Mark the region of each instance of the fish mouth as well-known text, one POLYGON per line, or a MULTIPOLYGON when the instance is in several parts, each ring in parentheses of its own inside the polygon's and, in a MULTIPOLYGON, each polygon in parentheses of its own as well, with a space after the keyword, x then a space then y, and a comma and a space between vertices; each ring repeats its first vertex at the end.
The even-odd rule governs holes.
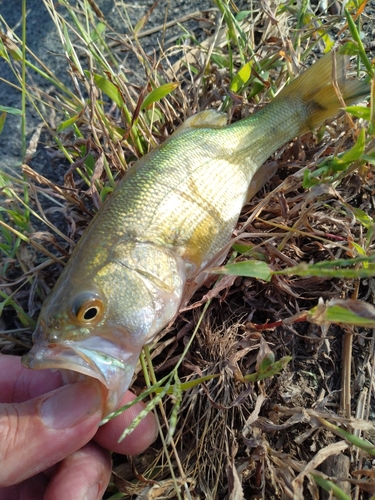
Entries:
POLYGON ((79 380, 79 374, 97 379, 108 389, 108 399, 106 403, 106 411, 113 411, 120 403, 122 398, 130 384, 140 353, 125 352, 109 340, 98 336, 94 336, 77 342, 67 341, 59 343, 53 343, 45 341, 36 343, 32 348, 22 359, 23 366, 33 369, 61 369, 64 382, 69 383, 79 380))

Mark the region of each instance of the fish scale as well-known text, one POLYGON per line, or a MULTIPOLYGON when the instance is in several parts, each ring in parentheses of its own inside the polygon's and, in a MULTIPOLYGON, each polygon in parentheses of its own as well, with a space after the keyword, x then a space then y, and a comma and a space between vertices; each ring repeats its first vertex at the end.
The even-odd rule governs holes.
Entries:
POLYGON ((98 378, 106 389, 105 413, 118 407, 131 381, 142 346, 152 341, 156 334, 175 318, 181 305, 203 281, 203 267, 217 257, 229 241, 250 188, 258 175, 266 176, 261 167, 262 163, 280 146, 338 113, 341 105, 331 81, 334 68, 342 96, 348 104, 358 100, 369 92, 365 82, 345 79, 346 58, 337 54, 335 66, 329 53, 288 86, 269 105, 250 117, 227 126, 225 115, 208 110, 191 117, 166 141, 134 164, 87 228, 53 289, 44 302, 33 337, 34 346, 23 359, 23 365, 32 368, 62 369, 67 382, 83 376, 98 378))

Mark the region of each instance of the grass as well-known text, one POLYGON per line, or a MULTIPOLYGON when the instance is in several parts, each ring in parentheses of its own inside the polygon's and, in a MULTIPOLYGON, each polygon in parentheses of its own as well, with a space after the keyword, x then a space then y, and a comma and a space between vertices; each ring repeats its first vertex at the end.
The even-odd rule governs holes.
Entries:
MULTIPOLYGON (((375 495, 372 472, 374 424, 373 405, 375 310, 373 306, 374 246, 373 239, 374 85, 369 108, 349 107, 352 119, 345 116, 285 146, 270 161, 278 162, 278 172, 243 210, 225 266, 213 270, 211 287, 199 290, 171 328, 142 354, 133 389, 160 418, 160 439, 148 453, 131 463, 146 480, 135 479, 122 457, 114 456, 114 474, 107 498, 128 498, 150 488, 175 498, 237 498, 255 495, 264 498, 323 498, 323 489, 338 498, 365 499, 375 495), (345 477, 333 457, 346 463, 345 477)), ((4 35, 0 42, 0 55, 14 72, 22 98, 22 110, 1 106, 0 130, 7 126, 7 113, 20 114, 25 121, 25 102, 30 103, 43 120, 43 132, 56 157, 66 159, 65 178, 57 182, 44 178, 31 161, 41 140, 42 129, 37 129, 27 145, 24 120, 22 130, 24 166, 0 172, 1 206, 0 218, 2 262, 0 304, 4 326, 0 341, 1 351, 21 354, 28 345, 40 305, 59 273, 55 263, 64 264, 86 225, 132 162, 160 143, 191 114, 210 107, 226 112, 231 120, 238 120, 269 102, 302 65, 309 64, 315 50, 329 51, 337 33, 356 62, 359 74, 371 79, 374 68, 360 36, 365 3, 348 2, 342 14, 319 16, 307 0, 299 6, 287 2, 267 13, 255 2, 250 10, 240 11, 235 4, 217 0, 216 11, 208 12, 204 38, 182 29, 179 41, 158 51, 158 58, 145 53, 142 34, 147 30, 148 12, 132 27, 124 3, 116 6, 128 29, 128 36, 117 33, 93 2, 83 1, 73 6, 64 1, 43 0, 59 33, 73 85, 68 87, 31 53, 23 41, 1 19, 4 35), (130 77, 123 64, 123 47, 142 65, 144 85, 130 77), (29 77, 35 71, 53 87, 53 93, 31 88, 29 77), (66 213, 68 230, 55 226, 54 215, 66 213)))

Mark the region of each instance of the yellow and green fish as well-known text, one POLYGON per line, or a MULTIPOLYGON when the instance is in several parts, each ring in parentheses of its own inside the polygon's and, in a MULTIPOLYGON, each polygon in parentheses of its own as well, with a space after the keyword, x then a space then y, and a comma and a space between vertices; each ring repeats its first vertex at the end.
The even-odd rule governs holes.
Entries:
POLYGON ((344 102, 349 103, 358 100, 368 93, 368 86, 363 82, 345 79, 346 57, 337 54, 334 66, 333 55, 329 53, 288 86, 266 107, 248 118, 227 126, 225 115, 212 111, 205 111, 190 118, 165 142, 135 163, 91 222, 54 287, 44 302, 33 337, 34 345, 22 362, 29 368, 47 368, 68 370, 70 381, 81 374, 98 379, 108 389, 107 412, 115 409, 130 384, 142 346, 152 341, 155 335, 176 317, 187 290, 192 290, 199 284, 201 271, 229 241, 241 210, 247 199, 255 173, 272 153, 289 140, 321 124, 324 120, 337 114, 341 106, 332 83, 333 67, 344 102))

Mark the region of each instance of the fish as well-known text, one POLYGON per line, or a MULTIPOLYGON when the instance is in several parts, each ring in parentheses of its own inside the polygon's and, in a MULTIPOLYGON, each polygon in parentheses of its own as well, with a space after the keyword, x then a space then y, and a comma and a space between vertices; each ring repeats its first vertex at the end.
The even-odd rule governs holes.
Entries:
POLYGON ((288 141, 318 126, 339 113, 343 100, 348 104, 359 100, 369 93, 368 85, 363 81, 346 79, 347 58, 339 53, 324 56, 282 90, 269 104, 250 116, 227 126, 227 115, 211 110, 205 110, 189 118, 163 143, 134 163, 89 224, 53 288, 44 301, 33 336, 33 347, 22 359, 23 366, 33 369, 57 369, 64 373, 67 381, 75 380, 79 377, 92 377, 99 380, 105 389, 105 412, 109 413, 118 407, 131 382, 142 347, 152 342, 156 335, 176 318, 182 304, 200 284, 207 266, 229 242, 242 208, 252 192, 262 165, 269 156, 288 141), (334 73, 341 95, 339 99, 333 79, 334 73))

